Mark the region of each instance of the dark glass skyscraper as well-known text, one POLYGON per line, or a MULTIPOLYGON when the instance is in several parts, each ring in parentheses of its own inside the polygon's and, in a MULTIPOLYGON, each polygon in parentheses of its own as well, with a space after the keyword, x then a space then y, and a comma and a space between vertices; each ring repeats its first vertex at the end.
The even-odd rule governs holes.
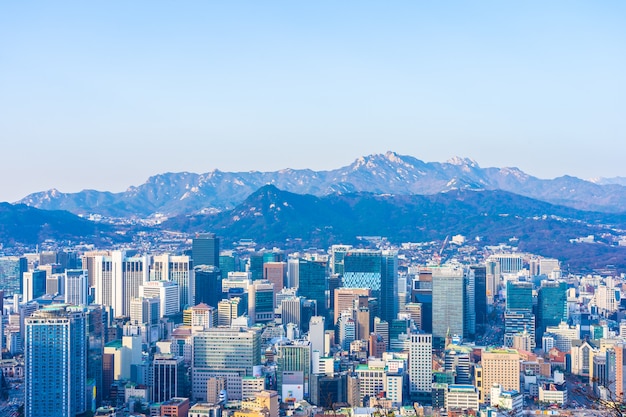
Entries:
POLYGON ((536 340, 539 345, 547 326, 555 326, 559 325, 561 321, 566 321, 567 317, 567 299, 566 294, 568 285, 564 282, 548 281, 542 281, 541 286, 538 292, 536 340))
POLYGON ((211 265, 202 265, 194 267, 194 274, 195 300, 195 304, 205 303, 206 304, 213 307, 217 307, 217 303, 223 298, 222 293, 222 277, 219 268, 211 265))
POLYGON ((326 286, 327 262, 323 261, 316 261, 303 259, 299 259, 298 267, 299 269, 299 282, 298 295, 310 300, 314 300, 317 305, 317 315, 326 316, 328 311, 326 305, 326 286))
POLYGON ((199 233, 192 241, 192 257, 194 266, 205 265, 211 265, 219 267, 219 239, 214 233, 199 233))
POLYGON ((506 288, 506 310, 513 311, 519 311, 523 310, 528 311, 532 310, 532 283, 523 281, 508 281, 506 288))
POLYGON ((483 325, 487 323, 487 316, 488 312, 487 307, 487 297, 486 274, 486 267, 483 265, 475 265, 470 267, 470 270, 474 272, 475 290, 475 305, 476 325, 483 325))

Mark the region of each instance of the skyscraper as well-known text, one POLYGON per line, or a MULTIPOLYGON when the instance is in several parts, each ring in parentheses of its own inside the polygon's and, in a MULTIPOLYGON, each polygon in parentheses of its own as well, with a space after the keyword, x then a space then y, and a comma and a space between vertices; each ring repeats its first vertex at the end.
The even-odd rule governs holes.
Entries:
POLYGON ((46 293, 46 271, 42 270, 33 270, 35 271, 23 272, 23 302, 27 302, 39 297, 40 297, 46 293))
POLYGON ((370 288, 373 296, 379 300, 380 317, 386 321, 390 321, 394 319, 397 312, 398 283, 397 282, 397 252, 393 251, 363 250, 351 250, 346 252, 343 258, 343 287, 348 288, 370 288))
POLYGON ((195 281, 193 264, 190 256, 173 256, 165 253, 164 255, 154 256, 151 266, 150 277, 150 281, 171 281, 178 284, 179 296, 179 307, 181 311, 187 307, 195 304, 195 281))
POLYGON ((312 300, 316 302, 317 311, 317 315, 325 316, 327 312, 326 303, 326 275, 327 261, 317 261, 313 260, 299 259, 299 281, 298 294, 303 297, 312 300))
POLYGON ((214 266, 210 265, 201 265, 194 268, 194 273, 195 281, 194 285, 195 291, 195 304, 205 303, 216 308, 218 302, 222 299, 222 271, 214 266))
POLYGON ((535 333, 537 343, 540 343, 547 326, 558 326, 561 321, 567 321, 567 283, 563 282, 549 281, 542 281, 541 286, 538 291, 537 314, 536 332, 535 333))
POLYGON ((410 339, 409 364, 409 390, 412 397, 422 400, 430 400, 432 385, 432 360, 433 338, 431 334, 411 334, 410 339))
POLYGON ((433 345, 442 349, 447 334, 463 336, 465 323, 464 316, 465 289, 464 270, 460 267, 441 267, 432 269, 432 278, 433 292, 432 305, 433 310, 432 329, 433 345))
POLYGON ((486 269, 485 265, 474 265, 469 268, 474 271, 475 289, 475 302, 476 324, 479 325, 485 325, 487 322, 487 292, 486 269))
POLYGON ((219 239, 214 233, 198 233, 192 241, 192 253, 193 263, 195 266, 204 265, 212 265, 219 268, 219 239))
POLYGON ((112 307, 113 311, 114 317, 128 317, 129 313, 131 299, 139 296, 139 286, 148 281, 149 271, 148 258, 144 256, 142 257, 126 257, 125 251, 113 251, 110 256, 95 256, 93 265, 94 273, 95 292, 96 304, 112 307))
POLYGON ((37 311, 25 321, 26 330, 25 347, 25 416, 30 417, 48 416, 53 417, 71 417, 87 411, 86 389, 87 361, 87 323, 84 308, 54 305, 37 311))
POLYGON ((88 281, 87 270, 77 269, 69 269, 65 271, 64 287, 65 301, 67 304, 78 305, 85 305, 89 304, 88 299, 89 282, 88 281))

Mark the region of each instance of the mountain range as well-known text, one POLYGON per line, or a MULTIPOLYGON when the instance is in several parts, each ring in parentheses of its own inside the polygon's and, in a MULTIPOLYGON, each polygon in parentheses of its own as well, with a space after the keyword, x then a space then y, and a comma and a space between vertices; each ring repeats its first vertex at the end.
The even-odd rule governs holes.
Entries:
POLYGON ((563 206, 559 206, 500 190, 481 191, 469 190, 457 190, 431 195, 380 195, 362 192, 319 197, 291 193, 268 185, 259 189, 234 209, 211 214, 182 215, 171 219, 162 224, 163 229, 188 232, 211 231, 222 237, 225 242, 233 242, 243 238, 250 238, 263 245, 284 247, 290 241, 302 242, 307 247, 326 247, 336 243, 359 244, 357 236, 385 236, 391 243, 442 241, 445 237, 460 234, 473 241, 478 238, 477 246, 501 244, 515 238, 520 250, 560 259, 566 265, 576 271, 589 271, 611 265, 626 270, 626 247, 617 246, 616 242, 626 228, 626 215, 583 211, 563 206), (571 243, 572 239, 596 235, 596 243, 571 243))
POLYGON ((343 195, 349 193, 367 192, 380 195, 434 195, 455 190, 502 190, 554 204, 580 209, 613 213, 626 211, 626 183, 622 178, 588 181, 567 175, 553 179, 541 179, 527 174, 516 168, 481 168, 474 160, 456 157, 446 162, 424 162, 414 157, 389 152, 357 158, 351 165, 332 170, 322 171, 286 169, 273 172, 226 172, 215 170, 202 174, 185 172, 160 174, 151 177, 143 184, 131 187, 120 193, 90 190, 73 193, 63 193, 55 189, 31 194, 21 199, 19 203, 47 210, 66 210, 76 214, 99 214, 104 216, 145 218, 160 213, 170 217, 183 214, 216 212, 234 208, 263 185, 270 184, 286 191, 316 196, 343 195))

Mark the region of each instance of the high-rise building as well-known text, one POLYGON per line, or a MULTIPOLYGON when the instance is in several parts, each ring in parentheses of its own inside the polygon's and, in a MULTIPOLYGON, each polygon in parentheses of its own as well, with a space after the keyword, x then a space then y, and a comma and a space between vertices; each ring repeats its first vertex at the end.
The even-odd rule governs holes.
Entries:
POLYGON ((523 310, 528 311, 532 311, 532 283, 524 281, 507 281, 506 288, 506 309, 512 311, 519 311, 523 310))
POLYGON ((267 280, 260 280, 252 282, 254 283, 249 289, 249 295, 250 299, 248 315, 254 323, 267 323, 274 320, 274 311, 275 307, 274 302, 274 284, 267 280))
POLYGON ((48 416, 55 417, 72 417, 88 410, 86 394, 88 340, 87 335, 87 322, 84 308, 61 305, 54 305, 37 311, 30 317, 25 320, 26 333, 25 342, 25 416, 30 417, 48 416))
POLYGON ((299 340, 294 342, 277 346, 277 354, 276 358, 277 368, 277 386, 282 388, 286 373, 302 373, 302 383, 304 387, 304 395, 308 395, 309 389, 309 383, 311 368, 311 343, 307 340, 299 340))
POLYGON ((487 304, 487 292, 486 271, 486 267, 483 265, 473 265, 469 267, 474 272, 475 288, 475 309, 476 325, 483 325, 487 324, 487 317, 488 313, 487 304))
POLYGON ((284 282, 287 264, 284 262, 267 262, 263 264, 263 279, 267 280, 273 283, 275 292, 276 293, 284 288, 284 282))
POLYGON ((180 311, 184 310, 186 307, 195 305, 195 280, 193 264, 191 258, 185 255, 179 256, 173 256, 165 253, 164 255, 154 256, 152 262, 150 272, 150 281, 169 281, 174 282, 178 285, 179 295, 179 307, 180 311))
POLYGON ((392 320, 397 312, 397 299, 398 295, 397 278, 397 252, 391 251, 365 250, 351 250, 346 252, 343 258, 343 287, 348 288, 370 288, 372 292, 372 296, 378 298, 379 302, 380 317, 388 321, 392 320))
POLYGON ((65 301, 67 304, 78 305, 89 305, 88 295, 89 283, 88 281, 87 270, 77 269, 69 269, 65 271, 64 282, 64 288, 65 301))
POLYGON ((464 335, 465 313, 464 304, 466 300, 465 292, 466 290, 464 269, 460 267, 441 267, 432 269, 432 286, 433 284, 432 297, 433 314, 432 325, 433 332, 432 334, 434 347, 443 348, 445 339, 448 334, 462 336, 464 335))
POLYGON ((303 309, 305 299, 297 295, 297 297, 290 297, 282 300, 280 309, 281 315, 282 324, 295 323, 298 327, 302 327, 303 309))
POLYGON ((409 389, 410 393, 413 398, 430 400, 432 385, 432 360, 433 338, 432 334, 410 334, 409 361, 409 389))
POLYGON ((100 304, 112 308, 114 317, 128 317, 131 299, 139 296, 139 287, 144 283, 148 281, 149 273, 148 257, 126 257, 125 251, 113 251, 110 256, 95 256, 93 265, 94 271, 95 297, 96 304, 100 304))
POLYGON ((326 296, 327 266, 327 262, 314 260, 299 259, 299 281, 298 294, 307 299, 315 301, 317 309, 316 315, 326 315, 327 309, 326 296))
POLYGON ((233 320, 242 315, 245 311, 242 299, 238 297, 234 297, 230 299, 221 300, 218 304, 217 308, 218 314, 218 326, 230 326, 233 320))
POLYGON ((40 297, 46 293, 46 271, 42 270, 36 270, 32 271, 28 271, 23 273, 23 302, 28 302, 36 298, 40 297))
POLYGON ((139 297, 131 300, 130 311, 130 323, 140 325, 142 324, 155 325, 159 323, 160 313, 160 302, 159 298, 153 297, 148 298, 144 297, 139 297))
POLYGON ((196 235, 192 241, 192 253, 193 263, 195 266, 204 265, 210 265, 219 267, 219 260, 220 252, 219 248, 220 244, 219 239, 214 233, 201 233, 196 235))
POLYGON ((519 355, 517 351, 508 349, 495 349, 483 351, 481 358, 481 365, 475 369, 475 373, 481 373, 481 402, 490 402, 491 387, 495 384, 501 385, 506 390, 515 390, 520 392, 520 366, 519 355))
POLYGON ((538 293, 536 327, 535 335, 537 343, 539 344, 547 326, 557 326, 563 321, 567 321, 567 283, 563 282, 549 281, 542 281, 538 293))
POLYGON ((195 304, 205 303, 216 308, 218 302, 222 299, 222 275, 223 271, 216 267, 211 265, 202 265, 194 267, 194 274, 195 280, 194 284, 195 294, 195 304))
POLYGON ((252 376, 254 366, 261 364, 261 344, 260 333, 256 330, 213 328, 192 335, 192 367, 193 399, 206 400, 206 396, 208 379, 212 377, 225 377, 229 399, 241 399, 241 378, 245 376, 252 376))
POLYGON ((25 257, 11 256, 0 256, 0 288, 4 289, 6 297, 18 293, 23 294, 23 288, 22 290, 23 283, 22 274, 28 270, 28 262, 25 257))
POLYGON ((338 319, 343 311, 347 311, 352 312, 354 309, 354 303, 359 300, 360 297, 371 297, 371 290, 368 288, 336 288, 334 295, 334 324, 336 324, 338 319))
POLYGON ((152 365, 152 401, 160 403, 174 398, 188 395, 188 384, 186 376, 186 370, 182 357, 177 357, 170 355, 159 354, 154 357, 152 365))
POLYGON ((140 286, 139 297, 152 298, 159 298, 159 317, 161 318, 176 314, 180 311, 179 308, 180 305, 179 300, 180 293, 176 282, 168 281, 149 281, 140 286))
POLYGON ((309 325, 309 340, 311 343, 311 351, 318 351, 320 354, 320 356, 326 356, 328 352, 326 351, 325 346, 325 318, 322 316, 312 316, 309 325))

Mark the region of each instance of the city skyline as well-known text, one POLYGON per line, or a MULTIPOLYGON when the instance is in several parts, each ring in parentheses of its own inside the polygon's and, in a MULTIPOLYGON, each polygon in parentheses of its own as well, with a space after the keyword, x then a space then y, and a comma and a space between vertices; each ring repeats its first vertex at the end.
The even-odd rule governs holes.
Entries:
POLYGON ((86 4, 69 2, 52 4, 40 3, 0 5, 1 88, 0 129, 5 157, 0 173, 6 180, 0 201, 15 201, 31 193, 56 188, 65 193, 89 189, 117 192, 144 182, 149 176, 165 172, 272 171, 288 168, 326 170, 344 166, 361 156, 391 151, 438 163, 457 156, 475 159, 481 166, 516 167, 540 179, 572 174, 580 178, 626 176, 621 164, 626 126, 621 114, 625 103, 626 29, 623 3, 586 4, 569 2, 509 4, 491 2, 430 4, 403 2, 387 5, 365 2, 298 4, 276 3, 203 4, 129 3, 86 4))

